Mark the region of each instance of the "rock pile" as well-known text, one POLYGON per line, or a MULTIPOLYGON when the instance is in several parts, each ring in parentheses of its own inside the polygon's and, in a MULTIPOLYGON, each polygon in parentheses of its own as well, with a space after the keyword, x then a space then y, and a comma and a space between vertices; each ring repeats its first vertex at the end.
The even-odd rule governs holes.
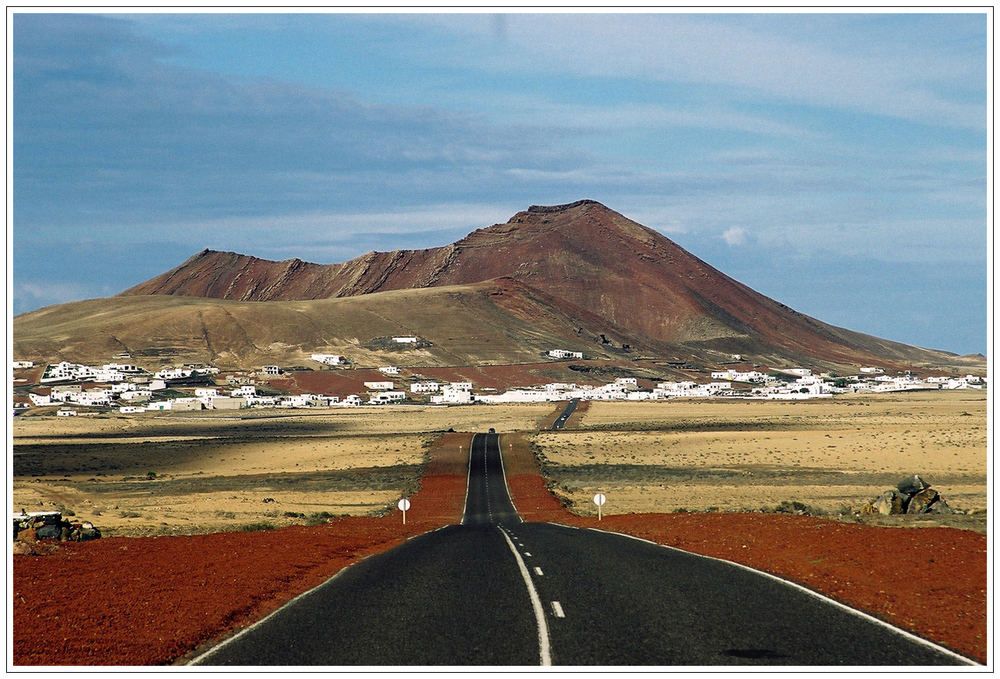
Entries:
POLYGON ((14 553, 21 553, 25 554, 37 553, 28 547, 40 540, 81 541, 96 539, 101 537, 100 531, 90 522, 73 522, 63 519, 61 512, 47 512, 25 513, 13 514, 14 553))
POLYGON ((860 510, 860 514, 876 514, 887 515, 910 514, 946 514, 954 512, 937 491, 933 488, 918 475, 914 475, 900 482, 895 489, 888 490, 860 510))

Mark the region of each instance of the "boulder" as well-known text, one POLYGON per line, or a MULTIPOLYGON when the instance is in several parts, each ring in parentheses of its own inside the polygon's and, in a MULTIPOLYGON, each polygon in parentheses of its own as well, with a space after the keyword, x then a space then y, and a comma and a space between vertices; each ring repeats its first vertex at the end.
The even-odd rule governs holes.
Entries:
POLYGON ((19 531, 17 535, 17 541, 27 543, 31 543, 37 541, 36 529, 32 526, 33 527, 26 528, 19 531))
POLYGON ((913 495, 910 499, 906 509, 906 514, 918 514, 928 512, 930 507, 938 501, 939 495, 937 491, 928 487, 913 495))
POLYGON ((904 495, 912 496, 930 487, 930 484, 926 483, 919 475, 914 474, 913 476, 900 482, 897 486, 898 492, 904 495))
POLYGON ((903 514, 903 498, 897 490, 887 490, 874 501, 873 505, 878 514, 886 515, 903 514))
POLYGON ((45 524, 37 528, 36 535, 38 539, 54 539, 59 540, 62 536, 62 529, 60 525, 56 524, 45 524))
POLYGON ((950 514, 955 512, 948 505, 944 499, 939 496, 937 500, 928 508, 927 513, 936 514, 950 514))

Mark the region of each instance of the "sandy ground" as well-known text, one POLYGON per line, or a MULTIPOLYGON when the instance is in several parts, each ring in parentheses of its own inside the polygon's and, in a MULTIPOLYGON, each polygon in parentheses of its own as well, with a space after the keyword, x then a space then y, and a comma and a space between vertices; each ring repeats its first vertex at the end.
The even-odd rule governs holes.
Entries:
POLYGON ((949 391, 846 398, 795 403, 746 401, 593 402, 573 431, 539 433, 533 440, 559 493, 571 501, 575 511, 585 514, 597 512, 590 500, 598 490, 608 497, 605 511, 613 513, 716 509, 725 510, 773 508, 782 502, 800 502, 822 511, 835 512, 847 508, 856 509, 914 472, 933 485, 953 508, 971 512, 985 512, 987 496, 987 398, 983 392, 949 391))
POLYGON ((281 526, 313 522, 327 515, 378 515, 391 508, 400 497, 416 491, 429 442, 451 427, 463 431, 535 429, 552 408, 550 404, 503 407, 396 407, 310 411, 264 411, 243 416, 233 413, 160 413, 136 416, 56 417, 20 417, 14 423, 13 510, 69 509, 78 520, 91 520, 107 535, 143 535, 199 533, 253 526, 281 526))

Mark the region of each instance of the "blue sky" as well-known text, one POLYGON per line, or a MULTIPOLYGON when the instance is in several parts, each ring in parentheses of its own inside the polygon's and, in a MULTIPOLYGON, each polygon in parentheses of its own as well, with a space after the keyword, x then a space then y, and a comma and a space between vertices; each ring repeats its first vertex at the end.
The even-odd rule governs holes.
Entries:
POLYGON ((56 303, 111 295, 173 267, 204 247, 279 259, 337 263, 371 250, 441 246, 531 206, 592 198, 654 229, 726 273, 784 304, 827 322, 898 341, 961 353, 987 352, 987 100, 987 13, 753 14, 476 14, 13 14, 13 250, 12 306, 15 314, 56 303))

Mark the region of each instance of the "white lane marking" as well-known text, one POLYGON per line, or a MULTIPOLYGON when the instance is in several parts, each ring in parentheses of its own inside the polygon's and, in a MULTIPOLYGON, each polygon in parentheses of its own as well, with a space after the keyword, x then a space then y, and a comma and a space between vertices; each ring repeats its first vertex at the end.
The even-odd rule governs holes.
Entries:
POLYGON ((470 443, 467 467, 468 467, 467 474, 467 489, 465 499, 465 503, 463 506, 463 513, 461 523, 464 524, 468 499, 471 474, 471 467, 472 449, 476 435, 474 435, 470 443))
POLYGON ((565 614, 563 610, 559 601, 552 601, 551 603, 555 616, 559 618, 565 618, 565 614))
POLYGON ((524 555, 528 557, 531 557, 531 553, 529 552, 525 552, 524 555))
POLYGON ((538 635, 541 666, 551 666, 550 645, 548 629, 543 608, 525 563, 504 530, 497 526, 507 543, 516 560, 523 579, 526 585, 538 627, 538 635))
POLYGON ((612 535, 616 535, 655 545, 659 547, 697 557, 708 559, 725 563, 779 582, 801 591, 847 612, 888 629, 906 638, 973 666, 980 666, 980 663, 918 636, 867 613, 854 608, 807 587, 781 577, 746 565, 720 558, 703 555, 688 551, 668 545, 659 544, 646 539, 622 533, 593 528, 587 529, 612 535))
POLYGON ((542 570, 541 568, 536 566, 534 569, 535 573, 540 576, 544 575, 542 570))

